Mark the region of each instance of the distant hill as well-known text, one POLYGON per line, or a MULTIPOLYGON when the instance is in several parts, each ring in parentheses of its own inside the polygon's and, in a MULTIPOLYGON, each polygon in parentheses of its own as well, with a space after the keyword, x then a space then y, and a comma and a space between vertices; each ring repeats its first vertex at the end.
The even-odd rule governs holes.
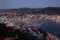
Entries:
POLYGON ((31 12, 31 14, 38 14, 36 13, 43 14, 60 14, 60 7, 47 7, 45 8, 24 8, 12 9, 0 9, 0 12, 23 12, 21 13, 25 12, 23 13, 28 12, 26 13, 31 12))

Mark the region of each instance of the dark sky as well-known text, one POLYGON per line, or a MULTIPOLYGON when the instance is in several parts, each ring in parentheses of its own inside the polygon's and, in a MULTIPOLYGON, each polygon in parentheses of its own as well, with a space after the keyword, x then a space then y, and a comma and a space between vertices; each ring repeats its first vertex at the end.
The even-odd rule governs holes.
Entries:
POLYGON ((43 7, 41 8, 46 7, 60 7, 60 0, 0 0, 0 9, 4 9, 15 8, 27 7, 34 8, 38 8, 36 7, 40 8, 43 7))

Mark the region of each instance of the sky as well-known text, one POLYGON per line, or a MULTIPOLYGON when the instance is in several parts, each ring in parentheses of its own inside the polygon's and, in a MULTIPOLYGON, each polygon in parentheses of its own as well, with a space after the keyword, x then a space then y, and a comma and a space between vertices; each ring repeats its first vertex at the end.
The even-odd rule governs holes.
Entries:
POLYGON ((51 7, 60 7, 60 0, 0 0, 0 9, 5 9, 18 8, 24 7, 33 8, 38 8, 51 7))

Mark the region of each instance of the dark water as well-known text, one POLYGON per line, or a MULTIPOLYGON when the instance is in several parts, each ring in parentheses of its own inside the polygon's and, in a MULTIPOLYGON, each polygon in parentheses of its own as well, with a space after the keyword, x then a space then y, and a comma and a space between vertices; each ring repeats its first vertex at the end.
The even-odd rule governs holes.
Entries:
POLYGON ((56 24, 55 22, 48 20, 47 21, 43 23, 40 27, 41 30, 45 32, 47 32, 53 34, 57 36, 60 36, 60 24, 56 24))

